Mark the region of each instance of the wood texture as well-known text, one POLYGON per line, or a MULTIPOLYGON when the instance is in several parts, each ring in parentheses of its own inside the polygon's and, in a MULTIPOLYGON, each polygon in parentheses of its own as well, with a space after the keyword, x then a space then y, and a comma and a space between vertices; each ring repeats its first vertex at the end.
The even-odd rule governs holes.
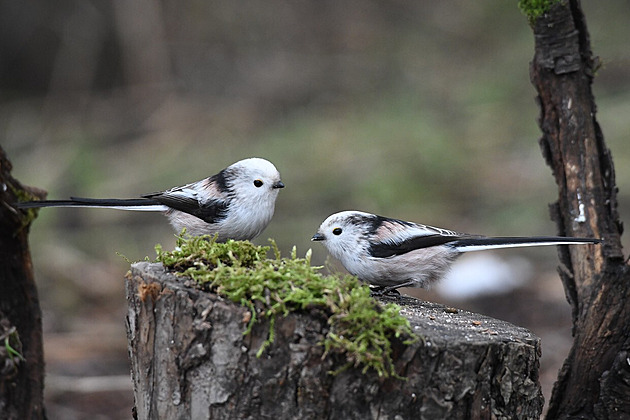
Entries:
POLYGON ((326 319, 316 310, 306 313, 292 314, 276 321, 274 342, 259 359, 255 354, 267 337, 269 327, 268 322, 257 323, 250 335, 243 335, 249 315, 247 309, 195 288, 165 271, 162 265, 143 262, 133 264, 126 283, 129 310, 127 318, 128 335, 137 415, 137 419, 267 419, 391 419, 409 418, 489 419, 494 418, 539 419, 543 403, 538 377, 540 340, 526 330, 502 321, 463 311, 451 311, 442 306, 404 297, 397 300, 416 331, 424 340, 407 347, 399 342, 394 343, 394 357, 397 371, 408 379, 380 378, 373 372, 362 373, 360 369, 351 368, 335 376, 327 372, 343 366, 343 357, 338 354, 323 358, 321 342, 327 329, 326 319))
POLYGON ((548 419, 565 418, 630 418, 630 369, 627 356, 630 349, 630 273, 621 249, 622 225, 618 218, 614 165, 596 117, 596 107, 591 87, 599 61, 592 55, 586 21, 578 0, 556 3, 548 13, 537 19, 533 28, 536 42, 531 71, 532 82, 537 89, 541 112, 539 124, 543 133, 540 143, 545 157, 554 174, 559 192, 559 201, 551 206, 552 218, 556 221, 560 235, 597 237, 605 240, 603 246, 573 247, 560 247, 560 272, 568 300, 572 308, 574 343, 554 386, 547 415, 548 419))
MULTIPOLYGON (((45 418, 43 403, 44 369, 42 342, 41 310, 32 270, 32 265, 28 243, 28 231, 30 222, 23 213, 13 208, 19 194, 26 194, 27 189, 11 176, 11 164, 0 146, 0 339, 0 419, 6 420, 19 419, 40 419, 45 418), (17 333, 12 337, 19 337, 19 343, 11 338, 10 345, 25 358, 16 358, 6 351, 5 339, 10 331, 17 333)), ((28 188, 28 193, 42 197, 46 194, 28 188)))

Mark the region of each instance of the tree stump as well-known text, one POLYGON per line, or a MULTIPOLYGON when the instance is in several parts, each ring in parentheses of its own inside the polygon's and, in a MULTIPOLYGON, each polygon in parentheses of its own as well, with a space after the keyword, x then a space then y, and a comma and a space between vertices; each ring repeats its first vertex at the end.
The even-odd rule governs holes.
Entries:
POLYGON ((250 334, 244 335, 250 314, 248 309, 191 286, 188 281, 167 272, 161 264, 142 262, 131 265, 126 284, 128 305, 127 330, 135 397, 135 414, 138 419, 314 419, 403 419, 407 418, 492 419, 496 418, 537 419, 541 416, 543 400, 538 378, 540 340, 524 328, 484 316, 406 297, 394 298, 421 339, 409 346, 395 340, 393 356, 397 372, 406 379, 379 377, 373 370, 363 373, 360 367, 347 369, 335 375, 330 372, 344 365, 345 360, 342 354, 330 354, 323 358, 322 341, 328 327, 325 317, 315 309, 278 318, 275 323, 275 339, 259 358, 255 355, 268 336, 270 322, 263 320, 256 324, 250 334))

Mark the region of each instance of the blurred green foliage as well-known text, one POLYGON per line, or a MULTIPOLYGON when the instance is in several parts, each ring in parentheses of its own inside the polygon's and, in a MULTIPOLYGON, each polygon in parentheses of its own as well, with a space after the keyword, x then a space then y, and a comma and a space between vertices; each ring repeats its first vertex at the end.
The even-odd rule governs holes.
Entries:
MULTIPOLYGON (((537 106, 528 73, 534 47, 531 30, 514 2, 496 0, 487 2, 441 1, 360 2, 356 1, 242 3, 193 1, 185 7, 175 3, 144 1, 144 13, 130 13, 131 3, 68 4, 52 9, 42 0, 33 3, 30 15, 5 2, 0 3, 0 26, 8 36, 1 37, 0 131, 18 180, 48 190, 49 196, 132 197, 201 179, 240 159, 252 156, 266 157, 277 165, 287 186, 279 195, 276 215, 257 243, 273 236, 283 251, 311 246, 309 239, 325 216, 344 209, 362 210, 469 232, 502 235, 554 234, 555 228, 548 217, 547 204, 555 200, 555 186, 538 148, 537 106)), ((113 283, 127 267, 116 251, 136 260, 150 253, 155 243, 173 246, 176 238, 162 215, 90 209, 44 209, 33 227, 31 237, 35 265, 47 306, 77 312, 95 310, 83 305, 84 301, 120 300, 120 284, 113 283), (81 265, 98 266, 87 278, 81 265)), ((629 10, 618 1, 584 2, 594 52, 600 55, 604 64, 594 83, 599 118, 616 163, 622 217, 629 215, 630 165, 626 139, 630 129, 630 54, 627 47, 629 10)), ((313 246, 313 262, 321 265, 327 257, 323 247, 313 246)), ((60 315, 51 328, 65 329, 69 320, 60 315)), ((546 253, 549 268, 554 266, 553 253, 546 253)))
MULTIPOLYGON (((193 0, 189 2, 144 0, 128 2, 32 0, 28 2, 0 1, 0 140, 14 166, 13 175, 23 183, 48 190, 50 197, 132 197, 201 179, 244 157, 259 156, 275 162, 287 187, 279 194, 275 218, 255 243, 274 238, 283 253, 311 248, 310 238, 325 217, 340 210, 357 209, 472 233, 495 235, 535 235, 556 233, 546 206, 556 198, 556 186, 538 148, 537 106, 528 73, 535 46, 528 20, 513 1, 330 0, 245 2, 193 0)), ((30 241, 43 310, 48 378, 58 372, 85 375, 128 373, 124 320, 126 309, 123 279, 129 263, 116 253, 138 260, 152 253, 156 242, 168 250, 175 246, 176 236, 162 215, 108 210, 42 209, 31 230, 30 241)), ((621 0, 582 1, 594 53, 602 60, 593 85, 598 111, 597 117, 615 160, 621 219, 630 217, 630 48, 630 7, 621 0)), ((535 300, 521 289, 517 299, 496 298, 482 310, 548 334, 543 355, 557 363, 542 362, 541 380, 553 381, 564 356, 558 339, 565 333, 570 344, 570 315, 557 281, 555 253, 548 250, 518 250, 518 255, 534 258, 539 275, 535 300)), ((132 403, 119 396, 105 401, 100 393, 82 406, 101 416, 123 400, 117 419, 127 417, 132 403)), ((50 418, 67 418, 66 407, 82 400, 73 395, 63 405, 47 404, 50 418)), ((317 243, 311 252, 314 265, 324 264, 328 255, 317 243)), ((333 271, 343 269, 333 260, 326 265, 333 271)))

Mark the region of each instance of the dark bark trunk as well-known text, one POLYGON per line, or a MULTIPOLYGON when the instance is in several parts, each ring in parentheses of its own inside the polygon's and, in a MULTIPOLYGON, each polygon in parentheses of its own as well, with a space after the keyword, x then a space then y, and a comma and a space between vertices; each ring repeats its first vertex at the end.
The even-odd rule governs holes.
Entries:
POLYGON ((0 419, 40 419, 45 418, 43 403, 43 389, 44 367, 42 343, 41 311, 32 270, 32 265, 28 245, 28 231, 30 224, 28 215, 13 208, 18 196, 38 196, 43 198, 44 193, 25 188, 11 176, 11 165, 6 156, 4 151, 0 146, 0 345, 0 419))
POLYGON ((258 359, 255 354, 267 337, 269 322, 257 323, 249 335, 243 335, 248 317, 248 308, 228 302, 214 295, 189 286, 186 282, 166 272, 161 264, 135 263, 128 274, 126 287, 129 306, 127 322, 137 419, 241 419, 376 419, 380 418, 455 419, 539 419, 543 402, 538 378, 540 340, 526 330, 492 318, 463 311, 449 311, 444 306, 402 297, 397 301, 421 340, 409 346, 394 342, 394 359, 397 372, 407 379, 381 378, 373 372, 362 373, 360 368, 351 368, 333 376, 329 372, 343 365, 342 355, 324 357, 321 343, 328 326, 326 318, 316 311, 292 314, 276 320, 274 341, 258 359))
POLYGON ((604 238, 602 246, 560 248, 560 275, 572 310, 574 343, 556 382, 549 405, 547 418, 617 418, 630 415, 630 376, 627 356, 630 346, 630 274, 622 253, 620 238, 622 226, 618 218, 614 168, 610 152, 605 144, 602 132, 595 118, 596 108, 591 86, 598 62, 592 55, 588 33, 579 0, 558 2, 534 22, 535 54, 531 67, 531 79, 537 90, 541 111, 539 123, 543 133, 540 143, 544 156, 552 170, 559 189, 559 200, 551 206, 552 217, 562 235, 604 238))

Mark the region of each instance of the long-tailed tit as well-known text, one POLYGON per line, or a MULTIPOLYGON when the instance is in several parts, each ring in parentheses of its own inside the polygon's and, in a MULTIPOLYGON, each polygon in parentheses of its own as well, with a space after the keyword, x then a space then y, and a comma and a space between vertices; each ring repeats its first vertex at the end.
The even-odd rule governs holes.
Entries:
POLYGON ((329 216, 321 225, 311 240, 322 242, 332 256, 338 259, 349 272, 369 284, 383 288, 386 292, 402 287, 427 287, 442 277, 454 260, 464 252, 502 248, 572 244, 592 244, 601 243, 600 239, 556 237, 486 237, 460 233, 448 230, 357 211, 344 211, 329 216))
POLYGON ((18 208, 59 207, 76 207, 109 208, 140 211, 163 211, 172 225, 178 232, 185 228, 188 235, 218 235, 219 242, 229 239, 242 240, 251 239, 259 235, 269 223, 274 213, 275 203, 280 188, 284 187, 277 169, 271 162, 260 158, 250 158, 236 162, 211 177, 189 184, 162 192, 147 194, 135 199, 96 199, 72 197, 68 200, 48 200, 17 203, 18 208))

